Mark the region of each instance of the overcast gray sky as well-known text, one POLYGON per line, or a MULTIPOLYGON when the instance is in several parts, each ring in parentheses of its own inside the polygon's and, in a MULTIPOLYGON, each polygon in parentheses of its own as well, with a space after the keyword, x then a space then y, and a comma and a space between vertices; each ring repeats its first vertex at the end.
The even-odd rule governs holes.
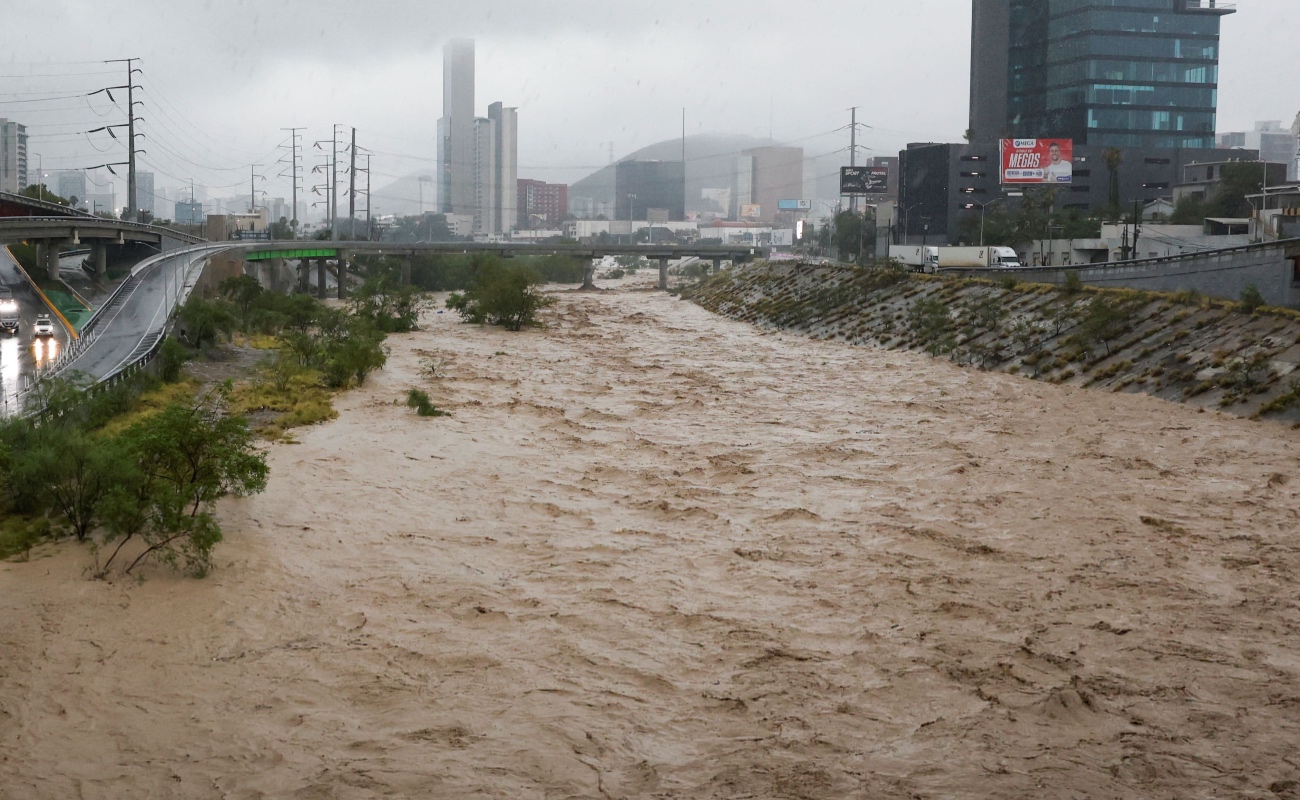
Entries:
MULTIPOLYGON (((45 171, 124 160, 123 144, 82 130, 123 121, 125 101, 70 96, 124 82, 125 68, 109 74, 100 59, 141 57, 144 167, 155 170, 159 186, 178 186, 192 178, 217 197, 248 193, 249 164, 260 163, 271 196, 289 196, 288 179, 274 177, 282 127, 304 126, 308 168, 318 162, 312 142, 329 137, 333 122, 358 128, 358 143, 372 149, 375 187, 412 172, 434 171, 436 119, 441 115, 441 51, 447 38, 472 37, 477 43, 477 110, 497 99, 520 108, 519 176, 571 183, 608 162, 611 141, 615 157, 679 133, 684 106, 688 132, 743 133, 799 144, 812 156, 847 146, 848 107, 858 105, 866 144, 876 154, 894 154, 909 141, 959 141, 967 120, 970 0, 645 0, 480 0, 454 3, 441 0, 116 0, 36 0, 6 3, 0 51, 0 115, 26 123, 45 171)), ((1288 126, 1300 108, 1294 60, 1297 0, 1238 0, 1238 13, 1223 20, 1219 131, 1248 129, 1256 119, 1282 119, 1288 126)))

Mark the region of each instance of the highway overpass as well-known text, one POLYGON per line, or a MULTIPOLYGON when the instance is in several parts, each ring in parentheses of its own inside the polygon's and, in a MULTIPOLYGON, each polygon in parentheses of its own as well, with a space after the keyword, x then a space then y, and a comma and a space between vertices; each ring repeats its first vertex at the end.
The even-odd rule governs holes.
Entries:
POLYGON ((97 273, 103 275, 107 270, 107 247, 114 245, 146 245, 160 252, 202 242, 202 238, 160 226, 103 218, 60 205, 8 193, 0 193, 0 244, 25 242, 38 245, 39 260, 53 280, 58 278, 58 258, 60 250, 66 247, 89 246, 97 273))
MULTIPOLYGON (((739 263, 768 256, 768 248, 736 245, 606 245, 567 243, 548 244, 489 242, 400 243, 359 241, 263 241, 230 243, 233 251, 241 253, 247 262, 281 264, 286 260, 299 260, 299 285, 305 288, 311 263, 315 262, 318 272, 317 289, 323 292, 326 261, 333 260, 344 269, 356 255, 394 256, 404 259, 402 282, 409 282, 410 258, 418 254, 490 254, 505 258, 520 256, 565 255, 582 259, 585 263, 583 288, 594 288, 594 262, 605 256, 641 256, 659 262, 659 288, 666 289, 668 261, 692 257, 711 262, 716 269, 722 261, 739 263)), ((345 294, 345 282, 337 283, 340 298, 345 294)))

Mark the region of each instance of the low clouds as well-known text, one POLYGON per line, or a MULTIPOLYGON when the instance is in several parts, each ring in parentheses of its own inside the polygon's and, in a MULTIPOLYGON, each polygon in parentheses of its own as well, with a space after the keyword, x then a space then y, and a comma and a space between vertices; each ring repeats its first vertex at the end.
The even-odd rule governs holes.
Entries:
MULTIPOLYGON (((144 93, 144 129, 159 146, 148 154, 163 186, 191 178, 213 187, 236 186, 255 158, 272 156, 283 126, 307 125, 306 142, 328 136, 334 122, 358 127, 358 141, 376 152, 374 181, 433 167, 435 123, 441 112, 441 47, 447 39, 464 35, 477 39, 477 108, 497 99, 520 108, 520 176, 568 182, 608 162, 610 141, 616 156, 679 133, 683 106, 689 132, 745 133, 801 143, 811 155, 847 146, 848 106, 860 105, 859 119, 872 126, 863 139, 876 153, 887 154, 914 140, 957 140, 966 127, 970 0, 882 0, 791 3, 785 0, 613 2, 602 0, 459 2, 303 0, 210 0, 204 3, 142 0, 107 3, 49 0, 6 8, 6 50, 0 54, 0 74, 95 71, 95 59, 142 56, 146 82, 160 98, 144 93)), ((1279 74, 1269 60, 1288 50, 1291 10, 1289 0, 1255 0, 1224 21, 1220 130, 1240 129, 1258 118, 1293 118, 1300 100, 1281 108, 1262 74, 1279 74)), ((33 147, 55 168, 102 163, 115 143, 58 135, 114 121, 113 108, 0 105, 0 114, 36 126, 33 147)), ((122 82, 109 75, 3 80, 0 102, 17 100, 17 92, 76 89, 122 82)), ((289 182, 267 167, 269 192, 286 196, 289 182)))

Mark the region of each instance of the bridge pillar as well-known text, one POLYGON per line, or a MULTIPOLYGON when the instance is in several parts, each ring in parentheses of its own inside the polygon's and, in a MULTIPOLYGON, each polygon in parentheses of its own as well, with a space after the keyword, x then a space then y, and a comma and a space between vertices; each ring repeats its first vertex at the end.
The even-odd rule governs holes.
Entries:
POLYGON ((311 265, 311 260, 307 258, 303 258, 299 260, 298 276, 298 293, 309 293, 310 289, 309 284, 309 273, 311 265))
POLYGON ((95 272, 97 277, 101 279, 106 278, 107 268, 107 247, 104 242, 98 241, 93 246, 93 254, 95 265, 95 272))
POLYGON ((662 255, 659 260, 658 288, 661 290, 667 290, 668 286, 668 257, 662 255))
POLYGON ((45 264, 48 278, 56 281, 60 279, 59 268, 59 259, 60 245, 57 241, 49 240, 45 244, 45 256, 46 260, 45 264))
POLYGON ((342 250, 338 251, 336 276, 337 278, 337 298, 341 300, 346 299, 346 283, 347 271, 351 256, 351 254, 342 250))
POLYGON ((720 272, 722 259, 719 257, 715 257, 712 262, 712 274, 716 275, 720 272))
POLYGON ((402 259, 401 263, 400 284, 404 286, 410 285, 411 281, 412 266, 413 254, 406 254, 402 259))
POLYGON ((590 257, 583 260, 583 281, 581 289, 586 290, 593 290, 596 288, 594 284, 595 262, 594 257, 590 257))
POLYGON ((327 270, 326 259, 322 258, 317 260, 317 298, 322 300, 327 298, 327 270))
POLYGON ((267 261, 269 267, 271 290, 278 293, 284 293, 289 290, 290 284, 285 275, 285 268, 284 259, 280 258, 274 258, 267 261))

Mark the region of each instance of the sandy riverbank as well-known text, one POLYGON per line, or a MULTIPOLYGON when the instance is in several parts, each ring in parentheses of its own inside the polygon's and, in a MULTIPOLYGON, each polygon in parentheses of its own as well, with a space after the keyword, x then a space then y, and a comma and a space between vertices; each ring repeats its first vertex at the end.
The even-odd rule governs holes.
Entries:
POLYGON ((340 418, 272 448, 269 491, 221 506, 227 534, 214 576, 199 583, 155 572, 142 585, 85 581, 86 551, 67 544, 29 563, 0 563, 0 798, 616 797, 969 798, 1298 796, 1300 727, 1300 431, 1177 406, 1150 397, 1093 392, 960 368, 938 359, 762 332, 659 293, 562 294, 548 330, 510 334, 431 315, 427 331, 393 338, 389 367, 339 401, 340 418), (423 386, 452 416, 425 420, 396 403, 410 386, 423 386), (442 364, 438 380, 421 374, 428 356, 442 364))

